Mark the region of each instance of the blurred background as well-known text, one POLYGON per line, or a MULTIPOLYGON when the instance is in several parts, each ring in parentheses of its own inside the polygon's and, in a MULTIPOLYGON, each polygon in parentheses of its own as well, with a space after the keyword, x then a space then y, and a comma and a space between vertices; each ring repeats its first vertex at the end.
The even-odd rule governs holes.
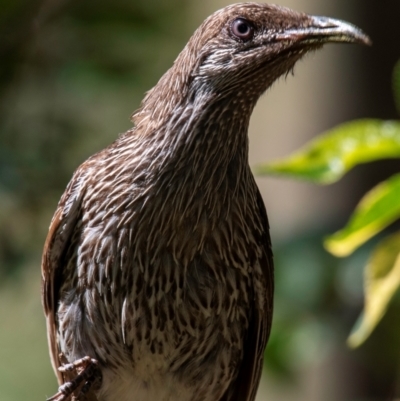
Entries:
MULTIPOLYGON (((58 201, 75 168, 89 156, 104 147, 131 126, 129 116, 139 105, 145 91, 151 88, 171 64, 198 25, 212 12, 230 3, 225 0, 83 0, 2 0, 0 4, 0 401, 42 401, 56 391, 56 382, 49 362, 44 319, 40 302, 40 257, 49 223, 58 201)), ((321 237, 341 227, 364 192, 398 169, 398 159, 358 167, 337 184, 326 187, 274 178, 258 179, 269 212, 276 262, 276 313, 258 400, 313 401, 380 401, 400 399, 400 306, 395 301, 376 331, 360 349, 351 352, 345 345, 346 338, 362 307, 362 270, 369 252, 368 244, 349 258, 340 260, 327 254, 321 246, 321 237)), ((274 2, 313 14, 330 16, 350 21, 364 29, 375 43, 372 48, 332 45, 300 62, 295 69, 295 76, 280 80, 260 101, 253 115, 250 130, 251 164, 285 156, 319 133, 344 121, 365 117, 388 119, 397 118, 391 92, 391 71, 400 54, 400 1, 388 0, 382 5, 370 0, 286 0, 274 2)))

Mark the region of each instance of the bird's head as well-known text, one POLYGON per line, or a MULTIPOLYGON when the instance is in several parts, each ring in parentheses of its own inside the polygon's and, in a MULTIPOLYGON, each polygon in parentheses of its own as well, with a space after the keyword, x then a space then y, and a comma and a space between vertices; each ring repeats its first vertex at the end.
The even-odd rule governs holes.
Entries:
POLYGON ((237 3, 219 10, 206 19, 193 35, 176 60, 172 68, 161 78, 156 87, 147 94, 139 113, 150 112, 154 118, 178 104, 187 94, 192 98, 206 94, 218 98, 241 94, 245 96, 248 103, 254 104, 262 93, 280 76, 291 70, 296 62, 307 52, 317 49, 326 43, 339 42, 369 44, 370 40, 362 31, 353 25, 339 20, 323 17, 312 16, 275 5, 251 3, 237 3), (169 99, 163 105, 159 99, 169 99))
POLYGON ((367 44, 370 40, 362 31, 353 25, 342 21, 329 18, 312 16, 294 11, 290 9, 268 4, 244 3, 229 6, 211 15, 196 32, 188 46, 187 51, 194 51, 196 62, 192 67, 192 77, 208 84, 217 90, 228 92, 230 88, 235 90, 242 84, 247 88, 251 87, 257 97, 277 78, 290 70, 298 59, 311 50, 315 50, 326 43, 339 42, 355 42, 367 44))

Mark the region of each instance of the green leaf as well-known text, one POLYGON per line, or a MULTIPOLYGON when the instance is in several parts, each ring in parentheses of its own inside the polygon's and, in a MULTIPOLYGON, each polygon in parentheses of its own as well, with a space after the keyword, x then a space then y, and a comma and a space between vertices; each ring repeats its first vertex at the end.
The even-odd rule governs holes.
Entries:
POLYGON ((341 230, 335 233, 326 239, 324 244, 328 251, 337 256, 346 256, 353 252, 354 250, 387 226, 400 217, 400 174, 396 174, 385 181, 379 184, 367 193, 361 200, 357 206, 347 225, 341 230))
POLYGON ((365 303, 364 310, 353 329, 348 339, 348 344, 352 347, 356 347, 363 343, 371 333, 384 315, 390 301, 400 286, 400 232, 398 232, 384 239, 375 249, 365 269, 365 303))
POLYGON ((301 150, 285 159, 256 167, 255 172, 259 174, 279 174, 312 181, 323 184, 331 183, 338 180, 349 170, 357 164, 385 158, 400 158, 400 121, 385 121, 370 119, 364 119, 351 122, 339 126, 312 141, 301 150))
POLYGON ((392 76, 393 84, 393 91, 395 103, 398 111, 400 114, 400 59, 396 64, 393 71, 393 78, 392 76))

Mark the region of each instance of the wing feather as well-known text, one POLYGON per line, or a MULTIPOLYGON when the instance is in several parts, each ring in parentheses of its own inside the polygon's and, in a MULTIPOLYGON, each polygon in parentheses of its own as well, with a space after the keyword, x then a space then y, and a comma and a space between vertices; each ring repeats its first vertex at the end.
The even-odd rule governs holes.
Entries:
POLYGON ((257 189, 257 202, 259 217, 262 221, 262 225, 263 231, 260 237, 260 244, 262 248, 262 253, 260 264, 262 269, 261 286, 259 282, 254 284, 255 292, 254 303, 248 331, 244 346, 244 355, 238 375, 233 388, 229 390, 223 400, 230 401, 254 401, 256 396, 257 390, 263 367, 264 353, 271 329, 273 306, 274 280, 273 261, 269 231, 269 224, 266 209, 260 192, 257 189))
POLYGON ((59 203, 50 225, 49 231, 46 239, 42 256, 42 263, 41 267, 42 277, 42 301, 46 318, 48 340, 51 362, 59 383, 62 384, 63 378, 58 369, 60 365, 59 354, 57 340, 57 331, 56 318, 59 284, 56 278, 62 273, 63 265, 63 256, 68 247, 73 231, 80 214, 80 208, 83 195, 83 187, 82 170, 80 167, 74 175, 70 182, 59 203))

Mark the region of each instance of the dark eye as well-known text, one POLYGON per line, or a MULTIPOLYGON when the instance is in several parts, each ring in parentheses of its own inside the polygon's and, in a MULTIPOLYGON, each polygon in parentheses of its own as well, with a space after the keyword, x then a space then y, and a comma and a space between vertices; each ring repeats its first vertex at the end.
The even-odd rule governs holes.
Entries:
POLYGON ((245 41, 252 39, 254 35, 254 28, 252 24, 253 23, 251 23, 245 19, 241 18, 237 18, 232 22, 231 27, 232 34, 238 38, 245 41))

